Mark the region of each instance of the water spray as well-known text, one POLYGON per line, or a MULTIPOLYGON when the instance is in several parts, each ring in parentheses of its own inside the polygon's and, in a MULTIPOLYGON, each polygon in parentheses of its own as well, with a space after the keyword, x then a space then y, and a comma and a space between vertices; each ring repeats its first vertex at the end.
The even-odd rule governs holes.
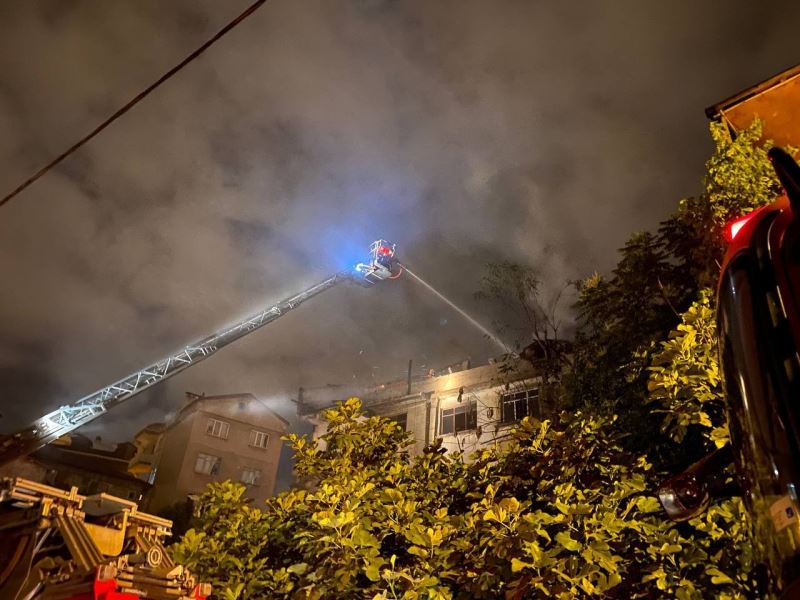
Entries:
POLYGON ((404 271, 437 297, 444 302, 504 351, 509 354, 513 354, 513 351, 500 339, 464 310, 458 306, 427 282, 410 270, 406 265, 402 265, 404 271))
POLYGON ((463 309, 457 305, 399 261, 396 256, 396 245, 382 239, 374 242, 370 247, 370 261, 366 263, 360 263, 355 266, 355 270, 359 275, 358 279, 361 284, 369 286, 379 281, 397 279, 405 272, 433 294, 449 306, 500 348, 507 354, 515 354, 506 344, 463 309))

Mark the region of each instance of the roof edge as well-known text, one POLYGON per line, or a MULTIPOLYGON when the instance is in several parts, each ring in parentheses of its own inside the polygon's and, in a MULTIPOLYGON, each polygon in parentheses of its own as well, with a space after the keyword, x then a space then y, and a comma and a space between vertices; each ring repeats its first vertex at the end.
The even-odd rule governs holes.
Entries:
POLYGON ((709 120, 718 120, 722 112, 736 105, 762 93, 767 90, 777 86, 799 75, 800 75, 800 64, 785 70, 720 102, 713 104, 705 109, 705 114, 709 120))

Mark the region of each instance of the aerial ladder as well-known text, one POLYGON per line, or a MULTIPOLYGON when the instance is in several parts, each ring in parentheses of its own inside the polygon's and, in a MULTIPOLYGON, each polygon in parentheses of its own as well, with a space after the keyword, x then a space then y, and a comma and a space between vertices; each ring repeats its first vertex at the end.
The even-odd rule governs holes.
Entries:
MULTIPOLYGON (((66 491, 19 478, 6 478, 0 482, 0 598, 14 600, 130 600, 147 599, 203 600, 210 592, 206 584, 198 583, 182 567, 172 564, 161 543, 170 534, 171 522, 139 511, 133 502, 105 494, 83 497, 76 488, 66 491)), ((342 283, 353 283, 366 287, 401 276, 403 267, 397 258, 395 245, 384 240, 376 240, 370 247, 367 259, 256 313, 80 399, 46 414, 18 432, 0 439, 0 465, 4 465, 29 454, 95 419, 147 389, 207 358, 228 345, 274 321, 314 297, 342 283)))
POLYGON ((188 344, 178 351, 156 362, 86 396, 71 404, 65 405, 37 419, 33 423, 21 430, 0 440, 0 466, 27 455, 66 434, 90 422, 143 391, 175 375, 209 357, 230 344, 276 320, 312 298, 344 282, 349 282, 368 287, 385 280, 398 278, 404 269, 396 257, 396 246, 384 240, 377 240, 371 244, 367 261, 354 265, 352 269, 334 274, 296 294, 277 303, 269 306, 237 323, 192 344, 188 344))

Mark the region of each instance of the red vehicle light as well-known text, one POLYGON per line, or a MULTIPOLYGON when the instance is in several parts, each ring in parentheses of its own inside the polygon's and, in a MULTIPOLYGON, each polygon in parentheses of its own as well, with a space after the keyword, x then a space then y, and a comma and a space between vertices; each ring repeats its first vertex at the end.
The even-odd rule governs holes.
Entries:
POLYGON ((754 215, 758 211, 754 211, 735 219, 726 224, 725 229, 725 237, 728 242, 732 242, 739 232, 754 215))

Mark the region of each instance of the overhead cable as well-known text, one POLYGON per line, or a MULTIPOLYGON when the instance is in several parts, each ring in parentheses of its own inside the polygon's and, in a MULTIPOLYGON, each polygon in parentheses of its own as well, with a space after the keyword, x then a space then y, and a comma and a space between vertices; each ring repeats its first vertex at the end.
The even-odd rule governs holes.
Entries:
POLYGON ((162 84, 172 77, 216 42, 257 10, 267 0, 257 0, 203 44, 191 53, 179 63, 166 72, 156 81, 138 94, 89 133, 41 168, 16 188, 0 199, 0 207, 3 206, 68 157, 96 136, 112 123, 127 112, 162 84))

